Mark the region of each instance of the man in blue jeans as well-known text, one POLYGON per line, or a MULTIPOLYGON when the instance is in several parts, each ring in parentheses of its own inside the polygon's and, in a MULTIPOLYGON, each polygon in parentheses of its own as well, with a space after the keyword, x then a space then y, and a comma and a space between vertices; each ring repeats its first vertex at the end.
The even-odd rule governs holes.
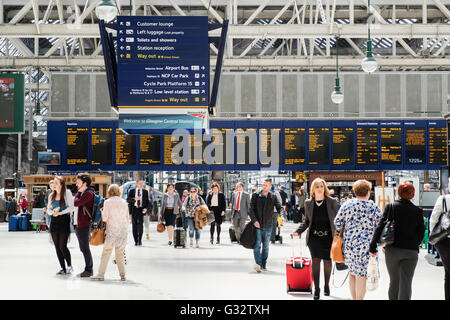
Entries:
MULTIPOLYGON (((263 184, 261 192, 254 193, 252 196, 249 214, 252 222, 256 229, 256 241, 254 249, 254 253, 255 263, 254 268, 258 273, 267 270, 266 266, 269 250, 269 243, 273 226, 274 214, 281 214, 281 204, 276 195, 270 192, 272 185, 271 179, 266 179, 263 184), (276 210, 274 213, 274 206, 276 210)), ((281 218, 284 222, 285 218, 281 218)))

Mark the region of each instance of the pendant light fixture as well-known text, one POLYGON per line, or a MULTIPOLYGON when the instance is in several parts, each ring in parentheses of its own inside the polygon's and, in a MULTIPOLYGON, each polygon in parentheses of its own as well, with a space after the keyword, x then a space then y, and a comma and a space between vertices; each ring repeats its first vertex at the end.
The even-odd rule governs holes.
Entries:
POLYGON ((102 0, 97 6, 95 10, 96 15, 100 20, 104 20, 105 22, 109 22, 113 21, 116 17, 118 13, 118 11, 114 2, 110 0, 102 0))
POLYGON ((372 73, 376 71, 377 67, 377 63, 372 53, 372 43, 370 35, 370 0, 368 0, 368 17, 367 21, 368 27, 368 35, 367 46, 366 57, 362 60, 361 65, 362 69, 367 73, 372 73))
POLYGON ((341 91, 339 75, 338 70, 339 70, 338 61, 338 57, 339 51, 338 53, 339 45, 339 37, 337 37, 336 40, 336 70, 335 89, 331 95, 331 99, 333 103, 338 104, 342 103, 344 99, 344 95, 342 91, 341 91))

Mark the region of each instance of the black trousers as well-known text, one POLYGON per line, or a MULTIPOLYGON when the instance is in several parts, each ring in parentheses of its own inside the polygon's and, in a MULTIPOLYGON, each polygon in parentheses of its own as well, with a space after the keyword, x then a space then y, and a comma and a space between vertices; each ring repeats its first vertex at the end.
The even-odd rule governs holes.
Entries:
POLYGON ((144 215, 142 212, 143 208, 139 208, 133 207, 132 212, 132 231, 135 244, 138 244, 142 242, 143 228, 144 215))
POLYGON ((213 211, 215 217, 215 221, 210 224, 210 235, 212 240, 214 236, 214 230, 217 229, 217 240, 220 241, 220 237, 222 220, 221 212, 219 209, 219 207, 211 207, 211 211, 213 211))
POLYGON ((441 242, 436 243, 435 247, 437 250, 441 258, 444 267, 445 273, 444 289, 445 291, 445 300, 450 300, 450 238, 446 238, 446 239, 439 241, 441 242))
POLYGON ((69 249, 67 248, 67 244, 70 234, 71 233, 67 233, 55 232, 51 234, 52 238, 60 265, 63 270, 66 270, 65 262, 67 262, 67 266, 71 266, 71 255, 69 249))
POLYGON ((75 232, 79 242, 79 247, 84 257, 85 263, 85 271, 92 272, 93 272, 93 264, 92 253, 91 255, 89 240, 90 242, 90 228, 88 227, 76 227, 75 232))

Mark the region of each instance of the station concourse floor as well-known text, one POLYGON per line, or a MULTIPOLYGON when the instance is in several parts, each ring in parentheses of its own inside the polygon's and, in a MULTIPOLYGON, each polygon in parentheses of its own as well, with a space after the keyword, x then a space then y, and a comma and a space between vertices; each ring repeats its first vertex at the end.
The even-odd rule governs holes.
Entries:
MULTIPOLYGON (((189 248, 189 239, 187 249, 176 249, 168 246, 167 232, 156 233, 156 221, 150 224, 150 240, 146 240, 144 234, 142 246, 135 247, 130 228, 126 253, 128 261, 126 268, 127 281, 120 281, 117 266, 112 263, 113 253, 105 275, 105 282, 82 279, 75 276, 84 269, 84 260, 79 249, 77 237, 73 233, 68 246, 71 253, 74 271, 72 275, 60 276, 56 275, 60 268, 53 245, 48 232, 8 232, 8 223, 0 223, 0 300, 50 300, 97 299, 214 300, 312 300, 312 294, 286 294, 285 259, 290 256, 295 244, 295 255, 309 256, 309 251, 305 245, 305 239, 292 239, 288 236, 298 225, 291 222, 285 222, 281 230, 283 244, 270 244, 267 272, 257 274, 253 269, 253 251, 236 244, 231 244, 228 236, 229 222, 222 223, 221 245, 210 245, 209 225, 201 231, 200 248, 189 248)), ((427 249, 421 249, 413 283, 412 300, 444 300, 444 269, 430 264, 424 259, 427 249)), ((384 261, 384 255, 380 253, 380 282, 377 290, 367 292, 365 300, 387 300, 389 279, 384 261)), ((335 288, 332 283, 333 275, 330 282, 331 297, 320 296, 322 300, 351 300, 348 281, 340 288, 335 288)), ((91 247, 94 263, 94 274, 96 274, 100 261, 102 246, 91 247)), ((340 284, 345 277, 347 271, 336 271, 336 285, 340 284)), ((323 288, 323 277, 320 286, 323 288)))

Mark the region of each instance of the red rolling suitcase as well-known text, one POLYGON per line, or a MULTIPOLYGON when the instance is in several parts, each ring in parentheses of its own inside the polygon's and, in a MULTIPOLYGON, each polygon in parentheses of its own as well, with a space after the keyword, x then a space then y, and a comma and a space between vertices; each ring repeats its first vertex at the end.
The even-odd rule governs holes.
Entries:
POLYGON ((286 262, 286 275, 287 285, 286 287, 287 293, 302 292, 312 293, 313 284, 313 280, 311 263, 311 259, 304 257, 296 257, 293 253, 292 257, 288 258, 286 262))

